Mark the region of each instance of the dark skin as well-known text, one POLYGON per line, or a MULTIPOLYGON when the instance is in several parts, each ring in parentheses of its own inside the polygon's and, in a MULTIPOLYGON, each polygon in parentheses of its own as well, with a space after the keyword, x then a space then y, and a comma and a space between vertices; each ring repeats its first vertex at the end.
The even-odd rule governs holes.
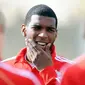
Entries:
POLYGON ((31 20, 29 24, 30 25, 25 26, 27 25, 22 25, 22 32, 25 38, 25 42, 27 47, 27 58, 28 62, 34 63, 38 70, 41 70, 48 66, 51 66, 53 64, 51 54, 50 49, 54 42, 57 36, 57 33, 55 23, 55 18, 40 16, 36 15, 38 16, 33 15, 35 16, 32 16, 31 20))
POLYGON ((49 43, 46 47, 44 51, 40 46, 36 44, 35 46, 33 43, 34 42, 29 40, 28 42, 30 42, 26 45, 30 48, 27 48, 29 52, 26 53, 28 53, 27 56, 29 56, 29 61, 35 64, 36 66, 37 68, 38 66, 38 70, 41 70, 47 66, 51 66, 52 65, 51 52, 50 54, 49 43))

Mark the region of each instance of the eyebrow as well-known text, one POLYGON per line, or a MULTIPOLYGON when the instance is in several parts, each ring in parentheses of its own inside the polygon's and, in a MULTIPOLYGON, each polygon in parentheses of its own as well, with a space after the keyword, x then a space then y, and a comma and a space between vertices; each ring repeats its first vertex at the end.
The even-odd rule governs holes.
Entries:
POLYGON ((51 26, 47 26, 46 28, 52 29, 57 31, 57 29, 56 28, 51 26))
MULTIPOLYGON (((57 31, 56 27, 53 27, 51 24, 50 26, 46 26, 46 28, 48 28, 55 29, 57 31)), ((35 27, 39 26, 40 27, 44 27, 42 25, 38 24, 33 24, 32 27, 35 26, 35 27)))

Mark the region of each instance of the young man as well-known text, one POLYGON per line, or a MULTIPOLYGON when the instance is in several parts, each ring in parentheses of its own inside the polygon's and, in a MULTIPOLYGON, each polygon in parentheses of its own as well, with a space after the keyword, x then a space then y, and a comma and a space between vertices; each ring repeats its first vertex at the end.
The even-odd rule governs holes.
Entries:
MULTIPOLYGON (((8 65, 1 62, 0 63, 0 85, 41 85, 37 78, 30 72, 28 71, 16 69, 11 66, 8 65)), ((2 53, 3 43, 4 31, 5 21, 4 16, 2 12, 0 12, 0 58, 1 60, 2 53)))
POLYGON ((12 65, 12 66, 22 69, 26 69, 32 72, 38 77, 41 82, 44 82, 45 85, 56 85, 59 81, 57 72, 58 73, 60 72, 58 72, 65 63, 68 63, 65 58, 58 56, 56 56, 56 52, 54 44, 55 40, 57 37, 57 19, 56 15, 53 10, 49 7, 45 5, 41 4, 39 5, 37 5, 31 8, 28 12, 26 16, 24 24, 23 24, 21 29, 22 33, 25 38, 26 47, 22 49, 21 50, 16 57, 14 57, 11 59, 6 60, 5 62, 12 65))

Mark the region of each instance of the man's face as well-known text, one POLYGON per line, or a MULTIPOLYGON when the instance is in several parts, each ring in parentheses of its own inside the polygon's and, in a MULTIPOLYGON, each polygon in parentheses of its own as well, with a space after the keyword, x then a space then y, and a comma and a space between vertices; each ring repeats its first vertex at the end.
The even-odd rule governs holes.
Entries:
POLYGON ((0 27, 0 59, 2 55, 3 43, 3 35, 4 37, 3 33, 4 34, 2 30, 3 30, 1 24, 0 27))
POLYGON ((57 36, 56 25, 55 26, 56 23, 55 18, 48 17, 36 15, 32 15, 31 19, 29 23, 26 27, 26 37, 27 39, 31 39, 37 44, 43 48, 45 48, 47 44, 48 46, 49 42, 51 44, 50 47, 51 47, 55 40, 57 36))

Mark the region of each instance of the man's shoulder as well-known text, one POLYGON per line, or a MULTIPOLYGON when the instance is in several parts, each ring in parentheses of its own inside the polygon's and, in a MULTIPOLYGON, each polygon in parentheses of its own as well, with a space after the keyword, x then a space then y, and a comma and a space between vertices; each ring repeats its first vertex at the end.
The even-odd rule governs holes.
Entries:
POLYGON ((70 65, 74 62, 62 56, 57 55, 54 59, 54 65, 57 70, 59 70, 65 66, 68 67, 65 65, 70 65))
POLYGON ((55 58, 56 62, 65 63, 67 63, 72 64, 73 62, 73 61, 69 59, 59 55, 58 54, 55 58))
POLYGON ((9 58, 8 58, 1 61, 2 62, 9 64, 14 64, 15 60, 16 60, 16 56, 14 56, 9 58))

